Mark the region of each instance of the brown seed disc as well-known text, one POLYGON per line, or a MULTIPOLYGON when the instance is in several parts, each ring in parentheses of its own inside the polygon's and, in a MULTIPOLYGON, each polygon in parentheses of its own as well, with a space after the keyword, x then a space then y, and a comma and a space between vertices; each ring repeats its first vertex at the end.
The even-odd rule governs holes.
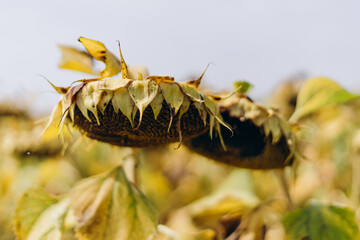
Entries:
MULTIPOLYGON (((222 108, 221 110, 221 114, 225 122, 227 122, 233 129, 233 135, 229 130, 222 126, 221 127, 221 131, 227 150, 225 151, 218 137, 211 140, 208 133, 205 133, 198 137, 185 141, 184 144, 193 151, 219 162, 238 167, 253 169, 262 169, 285 168, 285 161, 289 155, 290 151, 286 143, 285 137, 282 137, 277 143, 273 144, 271 134, 265 138, 264 129, 257 126, 250 120, 241 121, 238 117, 232 117, 226 109, 222 108)), ((292 160, 288 162, 291 164, 292 160)))
MULTIPOLYGON (((95 117, 89 110, 88 112, 91 122, 86 119, 76 105, 75 110, 74 125, 90 138, 120 146, 137 147, 143 147, 161 144, 165 144, 179 141, 180 139, 178 124, 179 124, 179 119, 178 114, 173 118, 171 126, 168 133, 168 128, 171 120, 170 109, 169 105, 164 101, 159 115, 155 121, 154 115, 150 105, 145 109, 140 126, 137 129, 139 118, 139 112, 137 112, 134 121, 134 128, 132 127, 130 122, 126 116, 119 111, 117 114, 113 109, 113 107, 110 103, 106 108, 104 114, 98 112, 100 124, 99 126, 95 117)), ((191 103, 187 112, 182 115, 180 123, 180 128, 182 137, 184 140, 198 136, 208 131, 209 127, 208 125, 204 126, 204 123, 200 116, 197 108, 191 103)))

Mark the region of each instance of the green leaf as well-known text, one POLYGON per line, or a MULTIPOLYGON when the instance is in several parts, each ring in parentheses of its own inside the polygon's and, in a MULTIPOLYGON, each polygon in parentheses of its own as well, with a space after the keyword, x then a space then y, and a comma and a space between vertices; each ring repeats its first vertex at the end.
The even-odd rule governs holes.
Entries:
POLYGON ((70 198, 65 198, 59 201, 55 197, 51 196, 43 190, 38 188, 33 188, 24 193, 24 194, 20 199, 17 205, 14 215, 16 235, 18 239, 39 239, 60 240, 63 232, 65 231, 65 219, 68 213, 70 198))
POLYGON ((292 240, 308 239, 315 240, 354 240, 359 239, 359 233, 355 217, 354 211, 344 207, 332 206, 328 206, 316 203, 308 206, 308 207, 301 209, 297 209, 290 212, 283 218, 283 224, 288 237, 292 240))
POLYGON ((246 94, 252 90, 253 89, 253 85, 251 83, 244 81, 237 81, 233 83, 233 84, 235 88, 237 93, 240 94, 246 94))
POLYGON ((337 104, 345 102, 359 97, 359 95, 353 94, 342 88, 339 84, 335 82, 330 79, 323 77, 318 77, 316 78, 312 78, 305 82, 300 91, 297 98, 297 103, 295 111, 291 117, 291 121, 296 121, 303 117, 321 109, 332 104, 337 104))
POLYGON ((123 168, 120 166, 106 173, 91 177, 80 182, 73 190, 71 194, 72 207, 76 218, 80 223, 76 230, 77 236, 80 240, 95 239, 109 240, 116 239, 122 240, 133 239, 147 239, 157 232, 157 217, 151 205, 141 192, 127 180, 123 168))

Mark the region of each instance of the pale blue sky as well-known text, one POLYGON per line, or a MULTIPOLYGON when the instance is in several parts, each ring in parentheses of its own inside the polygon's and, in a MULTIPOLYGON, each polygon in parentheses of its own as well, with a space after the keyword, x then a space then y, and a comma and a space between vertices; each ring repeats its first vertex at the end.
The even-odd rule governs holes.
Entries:
POLYGON ((45 114, 55 105, 59 97, 43 79, 36 74, 42 74, 56 84, 65 86, 78 79, 85 78, 85 74, 58 69, 57 64, 60 58, 60 52, 57 47, 57 43, 81 47, 77 40, 80 35, 104 42, 111 51, 118 53, 116 39, 121 41, 124 56, 129 64, 145 64, 152 74, 172 75, 179 81, 185 81, 191 76, 201 73, 208 62, 214 62, 205 75, 204 83, 215 90, 230 89, 233 81, 239 79, 247 80, 256 85, 252 95, 258 98, 270 93, 276 84, 285 78, 299 72, 306 72, 310 76, 325 75, 334 79, 350 90, 356 91, 360 89, 360 1, 310 0, 293 1, 287 0, 209 1, 171 1, 167 0, 139 1, 114 1, 65 0, 59 1, 26 1, 2 0, 0 11, 0 98, 21 99, 22 103, 32 105, 32 110, 45 114))

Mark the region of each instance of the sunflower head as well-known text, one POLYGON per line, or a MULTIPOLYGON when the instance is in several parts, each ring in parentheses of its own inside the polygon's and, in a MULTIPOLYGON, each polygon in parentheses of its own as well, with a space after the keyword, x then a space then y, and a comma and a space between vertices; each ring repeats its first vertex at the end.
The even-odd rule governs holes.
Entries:
POLYGON ((294 159, 298 154, 296 139, 289 123, 275 110, 270 108, 266 108, 254 102, 244 94, 237 94, 222 102, 220 106, 220 112, 223 120, 229 124, 233 130, 232 133, 222 128, 221 131, 226 150, 222 149, 220 139, 210 139, 206 133, 198 137, 185 141, 185 145, 194 151, 207 157, 226 164, 244 168, 257 169, 263 169, 282 168, 288 165, 291 165, 294 159))
POLYGON ((89 39, 79 38, 93 57, 106 63, 106 68, 100 72, 99 78, 81 80, 79 85, 66 88, 53 87, 63 96, 54 112, 49 125, 58 124, 61 130, 64 124, 72 124, 88 137, 101 141, 121 146, 140 147, 176 142, 195 137, 208 131, 212 138, 213 131, 220 135, 220 125, 230 128, 222 119, 219 107, 206 95, 197 90, 203 74, 196 80, 184 83, 175 82, 173 77, 167 76, 147 76, 147 72, 138 68, 127 67, 120 50, 120 60, 118 60, 105 48, 103 44, 89 39), (123 78, 111 78, 106 76, 119 73, 120 70, 123 78))

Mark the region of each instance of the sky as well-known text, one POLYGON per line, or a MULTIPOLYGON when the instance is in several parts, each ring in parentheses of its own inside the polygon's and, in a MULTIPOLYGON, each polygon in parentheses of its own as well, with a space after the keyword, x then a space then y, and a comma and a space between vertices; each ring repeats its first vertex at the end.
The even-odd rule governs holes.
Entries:
POLYGON ((303 73, 310 77, 317 76, 326 76, 333 79, 349 90, 359 93, 360 87, 360 1, 310 0, 292 1, 286 0, 192 1, 187 0, 179 1, 160 0, 146 1, 130 0, 126 1, 112 0, 97 1, 85 0, 73 0, 51 1, 45 0, 31 1, 1 0, 0 17, 0 100, 16 101, 38 115, 48 115, 60 97, 40 75, 44 76, 58 86, 67 86, 76 80, 93 76, 85 74, 57 68, 61 54, 56 44, 72 46, 82 49, 82 45, 76 40, 81 36, 101 41, 116 55, 118 51, 116 40, 120 41, 125 59, 129 65, 143 64, 148 67, 152 75, 173 75, 177 81, 186 81, 195 76, 200 75, 208 63, 212 62, 201 83, 217 91, 231 89, 234 80, 245 80, 251 82, 255 87, 251 95, 259 99, 271 94, 277 84, 290 77, 303 73))

